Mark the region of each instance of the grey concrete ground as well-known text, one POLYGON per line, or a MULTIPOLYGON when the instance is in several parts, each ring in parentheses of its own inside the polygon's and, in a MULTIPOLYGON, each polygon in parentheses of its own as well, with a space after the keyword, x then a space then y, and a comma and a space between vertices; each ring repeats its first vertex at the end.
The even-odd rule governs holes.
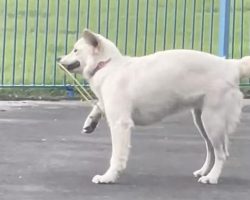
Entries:
POLYGON ((243 114, 242 121, 235 135, 231 136, 231 156, 225 166, 219 185, 202 185, 196 182, 196 179, 192 176, 192 172, 200 167, 204 160, 204 143, 194 127, 189 113, 179 114, 153 126, 136 128, 133 133, 132 152, 127 170, 121 177, 118 183, 113 185, 96 185, 91 183, 91 179, 95 174, 104 172, 108 165, 111 150, 108 130, 104 120, 94 134, 81 136, 80 132, 83 121, 90 109, 79 102, 0 102, 0 200, 95 200, 99 199, 108 200, 119 200, 132 199, 145 200, 152 199, 156 200, 165 199, 175 200, 179 199, 202 200, 222 199, 229 200, 243 200, 250 199, 250 133, 250 105, 248 101, 243 114))

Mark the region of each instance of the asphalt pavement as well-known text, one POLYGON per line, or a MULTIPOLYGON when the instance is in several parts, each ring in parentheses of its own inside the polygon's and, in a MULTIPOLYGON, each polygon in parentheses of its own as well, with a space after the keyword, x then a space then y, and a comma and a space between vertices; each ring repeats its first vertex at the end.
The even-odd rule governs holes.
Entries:
POLYGON ((127 169, 116 184, 106 185, 96 185, 91 182, 92 176, 105 172, 108 166, 111 151, 109 131, 104 119, 100 123, 95 132, 89 135, 80 133, 84 120, 91 108, 80 102, 65 101, 61 102, 0 102, 0 200, 126 200, 203 200, 236 200, 250 200, 250 101, 246 99, 241 122, 235 134, 231 136, 230 155, 225 167, 218 185, 205 185, 197 183, 197 179, 193 177, 192 172, 200 168, 205 158, 205 145, 193 124, 191 114, 187 112, 170 117, 161 122, 151 126, 134 128, 132 139, 132 150, 127 169))

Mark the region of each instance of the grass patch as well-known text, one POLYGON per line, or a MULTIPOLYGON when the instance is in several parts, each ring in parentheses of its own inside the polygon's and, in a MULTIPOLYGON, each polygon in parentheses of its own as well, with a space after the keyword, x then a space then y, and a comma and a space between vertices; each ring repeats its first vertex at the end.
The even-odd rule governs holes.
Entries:
MULTIPOLYGON (((0 100, 46 100, 53 101, 65 99, 70 100, 86 100, 79 95, 77 91, 73 88, 73 96, 69 96, 68 93, 69 92, 65 87, 53 88, 54 87, 47 88, 43 87, 41 88, 0 88, 0 100)), ((89 88, 86 88, 92 96, 95 100, 95 96, 92 91, 91 92, 89 88)))
POLYGON ((65 99, 65 97, 67 97, 66 91, 65 89, 61 89, 55 88, 57 89, 45 88, 21 88, 3 88, 5 89, 0 89, 0 99, 3 100, 21 100, 25 99, 34 100, 54 100, 65 99))

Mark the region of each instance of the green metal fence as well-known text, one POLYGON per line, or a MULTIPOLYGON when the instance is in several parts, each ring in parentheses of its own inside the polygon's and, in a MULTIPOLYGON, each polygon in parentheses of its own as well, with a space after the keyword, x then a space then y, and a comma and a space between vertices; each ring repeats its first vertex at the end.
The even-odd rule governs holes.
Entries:
MULTIPOLYGON (((72 47, 75 41, 81 36, 81 32, 85 27, 102 34, 110 39, 115 43, 123 53, 131 56, 148 54, 156 51, 165 49, 182 48, 195 49, 218 54, 219 42, 220 0, 52 0, 0 0, 0 87, 58 87, 65 86, 68 82, 63 73, 56 65, 56 59, 58 55, 66 54, 72 47)), ((229 42, 228 57, 238 58, 250 54, 250 0, 231 0, 230 11, 229 42)))

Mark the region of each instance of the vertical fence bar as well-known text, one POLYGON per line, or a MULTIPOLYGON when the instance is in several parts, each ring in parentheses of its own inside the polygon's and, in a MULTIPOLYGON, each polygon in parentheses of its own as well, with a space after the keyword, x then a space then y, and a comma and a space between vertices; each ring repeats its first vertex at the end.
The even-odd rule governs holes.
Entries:
POLYGON ((45 30, 45 34, 44 43, 45 41, 44 50, 44 54, 43 69, 43 79, 42 84, 45 85, 46 77, 46 73, 47 61, 46 63, 47 59, 47 54, 48 38, 48 25, 49 11, 50 7, 49 0, 47 0, 46 9, 46 15, 45 30))
MULTIPOLYGON (((76 39, 77 41, 79 37, 79 33, 80 21, 80 8, 81 4, 80 6, 80 0, 77 0, 77 14, 76 29, 76 39)), ((74 77, 77 78, 77 75, 75 74, 74 73, 74 77)))
POLYGON ((173 28, 173 48, 177 47, 176 46, 176 32, 177 18, 177 4, 178 4, 177 0, 175 0, 174 11, 174 18, 172 19, 174 19, 173 23, 174 27, 173 28))
POLYGON ((203 0, 202 5, 202 15, 201 26, 201 30, 200 45, 200 50, 202 51, 203 50, 203 46, 204 32, 204 20, 205 6, 205 0, 203 0))
POLYGON ((211 11, 210 16, 210 43, 209 52, 212 53, 213 43, 213 31, 214 17, 214 0, 212 0, 211 3, 211 9, 210 13, 211 11))
POLYGON ((126 24, 125 29, 125 42, 124 46, 125 52, 125 56, 127 54, 127 50, 128 38, 128 27, 129 13, 129 0, 127 0, 126 11, 126 21, 125 26, 126 24))
MULTIPOLYGON (((65 45, 65 50, 64 54, 66 55, 68 51, 68 39, 69 25, 70 13, 69 15, 70 7, 70 0, 67 0, 66 9, 67 7, 66 14, 66 20, 65 35, 65 42, 64 47, 65 45)), ((64 73, 64 77, 63 84, 66 85, 66 80, 67 78, 65 74, 64 73)))
POLYGON ((230 12, 230 0, 220 0, 220 9, 219 34, 219 56, 224 57, 228 57, 228 50, 229 32, 230 12))
POLYGON ((137 39, 138 35, 138 23, 139 19, 138 21, 139 13, 139 0, 137 0, 136 3, 136 12, 135 27, 135 33, 134 38, 135 36, 134 52, 134 56, 138 55, 137 54, 137 41, 138 37, 137 39))
MULTIPOLYGON (((86 21, 86 27, 89 28, 90 18, 90 2, 92 1, 88 0, 87 3, 87 8, 86 21)), ((86 80, 84 80, 84 85, 86 85, 86 80)))
POLYGON ((147 51, 147 39, 148 25, 148 10, 149 4, 148 0, 146 0, 146 4, 145 17, 145 28, 144 43, 144 55, 146 55, 147 51))
POLYGON ((107 0, 107 8, 106 23, 106 34, 105 34, 108 39, 109 36, 109 22, 110 8, 110 0, 107 0))
POLYGON ((64 43, 65 49, 65 54, 67 54, 68 50, 68 33, 69 29, 68 31, 69 27, 69 20, 70 14, 69 16, 70 4, 70 0, 67 0, 66 9, 66 20, 65 35, 65 45, 64 43))
POLYGON ((243 38, 244 40, 243 36, 244 38, 243 32, 244 34, 244 0, 241 0, 241 34, 240 38, 241 40, 240 44, 241 48, 240 49, 240 57, 244 56, 243 55, 243 38))
POLYGON ((156 50, 157 44, 157 28, 158 14, 158 0, 155 0, 155 25, 154 29, 155 27, 154 36, 154 41, 153 52, 157 51, 156 50))
POLYGON ((191 43, 191 49, 194 49, 194 44, 195 30, 195 22, 196 8, 196 0, 193 0, 193 9, 192 24, 192 28, 191 43))
POLYGON ((233 0, 233 9, 232 13, 233 11, 232 22, 233 20, 232 25, 232 44, 231 47, 232 45, 231 54, 232 59, 234 57, 234 53, 235 41, 235 13, 236 5, 235 0, 233 0))
POLYGON ((3 31, 3 35, 2 50, 2 63, 1 78, 1 85, 4 85, 4 80, 5 76, 4 78, 5 66, 5 55, 6 39, 6 33, 7 29, 6 31, 7 17, 7 0, 5 0, 4 11, 4 16, 3 31))
POLYGON ((89 28, 89 23, 90 19, 89 21, 90 15, 90 0, 88 0, 87 3, 87 12, 86 23, 86 27, 89 28))
POLYGON ((55 40, 54 38, 55 51, 54 60, 55 64, 54 62, 53 75, 53 83, 55 86, 56 82, 56 73, 57 75, 56 71, 57 73, 56 67, 57 51, 58 39, 59 19, 60 4, 60 0, 57 0, 56 7, 56 13, 55 28, 55 40))
POLYGON ((115 43, 117 47, 118 43, 119 33, 118 35, 119 31, 119 20, 120 12, 119 14, 120 10, 120 0, 117 0, 117 2, 116 7, 117 5, 116 9, 117 7, 116 20, 117 18, 116 23, 116 37, 115 35, 116 39, 115 37, 115 43))
POLYGON ((163 45, 163 50, 166 49, 166 41, 167 27, 167 20, 168 14, 167 16, 168 8, 168 0, 165 0, 165 4, 164 17, 164 21, 165 19, 164 24, 164 30, 163 45))
POLYGON ((17 32, 17 27, 18 11, 18 0, 16 0, 15 3, 15 17, 14 28, 13 49, 13 58, 12 73, 12 86, 16 85, 15 84, 15 74, 16 70, 15 72, 16 66, 16 48, 17 32))
POLYGON ((182 33, 183 31, 182 36, 182 48, 184 48, 185 44, 185 30, 186 26, 185 28, 186 24, 186 0, 184 0, 183 13, 183 28, 182 33))
POLYGON ((80 0, 78 0, 77 5, 77 15, 76 30, 76 41, 78 39, 79 35, 80 20, 80 8, 81 4, 80 6, 80 0))
POLYGON ((22 85, 26 84, 25 83, 25 78, 26 62, 26 55, 27 39, 27 34, 28 30, 27 32, 28 18, 28 14, 29 4, 29 0, 26 0, 25 16, 24 35, 24 39, 23 44, 24 48, 23 55, 22 72, 22 85))
POLYGON ((32 85, 35 85, 36 81, 36 73, 37 57, 37 47, 38 35, 39 19, 39 4, 40 0, 37 0, 36 9, 36 16, 35 31, 35 36, 34 51, 34 56, 33 71, 33 78, 32 85))
POLYGON ((101 0, 98 0, 98 16, 97 14, 98 24, 97 22, 98 27, 97 28, 99 34, 101 30, 101 0))

